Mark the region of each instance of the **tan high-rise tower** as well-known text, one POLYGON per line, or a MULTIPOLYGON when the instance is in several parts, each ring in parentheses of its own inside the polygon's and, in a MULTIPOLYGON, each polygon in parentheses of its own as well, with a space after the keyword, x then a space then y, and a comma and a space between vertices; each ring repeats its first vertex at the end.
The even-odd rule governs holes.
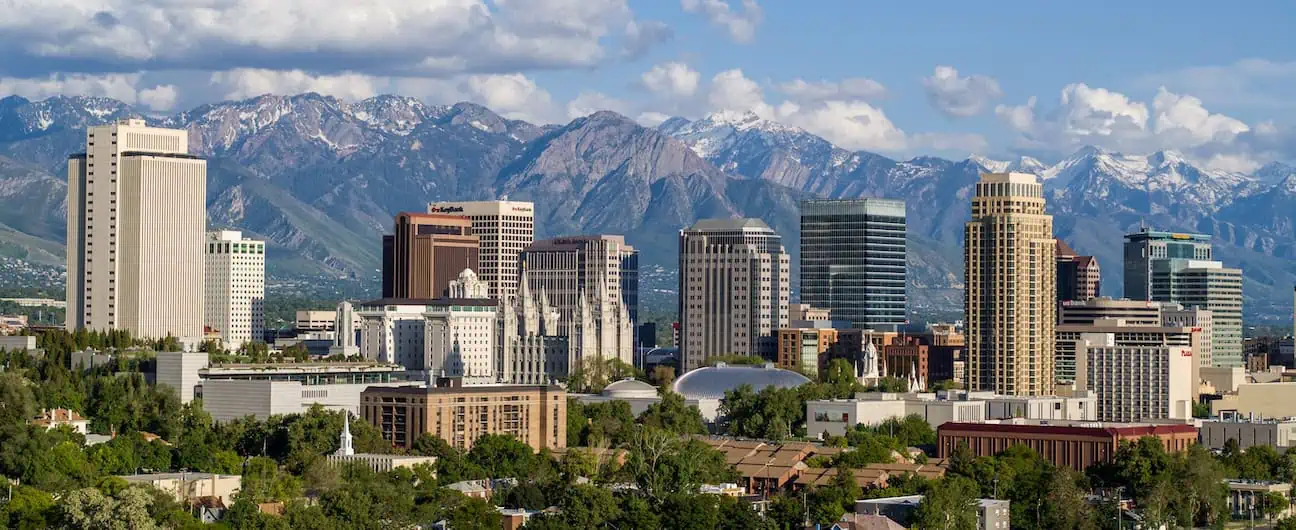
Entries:
POLYGON ((1057 302, 1056 287, 1055 246, 1051 216, 1046 213, 1042 186, 1033 175, 1019 173, 984 174, 976 185, 971 218, 965 228, 965 300, 968 358, 968 382, 971 390, 986 390, 1008 395, 1046 395, 1054 392, 1054 331, 1057 302))
POLYGON ((471 220, 463 216, 401 212, 396 217, 393 235, 383 235, 383 277, 382 292, 384 298, 411 299, 433 299, 447 296, 448 287, 465 269, 478 270, 479 240, 473 233, 471 220))
POLYGON ((149 127, 138 118, 87 129, 86 153, 73 155, 68 160, 67 271, 67 329, 128 330, 138 337, 160 338, 169 334, 193 344, 203 338, 206 161, 187 153, 187 131, 149 127))

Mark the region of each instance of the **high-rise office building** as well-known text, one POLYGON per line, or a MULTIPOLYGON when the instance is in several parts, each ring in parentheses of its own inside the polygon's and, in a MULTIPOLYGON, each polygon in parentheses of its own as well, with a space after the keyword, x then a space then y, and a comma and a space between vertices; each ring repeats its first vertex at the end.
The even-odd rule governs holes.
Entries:
POLYGON ((1176 303, 1188 309, 1197 308, 1210 310, 1212 328, 1211 353, 1213 366, 1230 367, 1242 366, 1242 270, 1224 267, 1221 262, 1212 260, 1212 250, 1208 235, 1154 231, 1144 227, 1140 231, 1126 235, 1124 247, 1125 293, 1126 298, 1176 303))
POLYGON ((402 212, 396 216, 393 235, 383 235, 383 277, 382 290, 384 298, 431 299, 447 296, 448 286, 466 269, 477 270, 479 265, 479 241, 473 233, 471 219, 460 215, 426 214, 402 212))
POLYGON ((471 221, 473 234, 479 238, 478 276, 488 285, 490 297, 499 299, 517 294, 519 256, 534 240, 534 204, 530 202, 501 200, 485 201, 435 202, 429 204, 427 212, 435 214, 448 214, 467 216, 471 221))
POLYGON ((594 360, 618 359, 628 364, 633 364, 638 310, 638 252, 619 235, 588 235, 565 237, 534 242, 521 255, 521 264, 529 290, 539 296, 559 314, 558 333, 569 338, 572 370, 594 360))
POLYGON ((210 332, 219 334, 226 349, 237 349, 244 343, 263 339, 264 328, 265 272, 265 242, 243 238, 240 231, 215 231, 207 233, 205 272, 205 325, 210 332))
POLYGON ((968 377, 971 390, 985 390, 1007 395, 1046 395, 1054 392, 1054 330, 1057 307, 1055 253, 1056 241, 1053 236, 1052 216, 1046 213, 1042 186, 1033 175, 1017 173, 982 174, 972 201, 972 219, 965 226, 965 302, 968 355, 968 377))
POLYGON ((1101 273, 1096 257, 1078 255, 1071 247, 1061 240, 1057 240, 1055 253, 1056 257, 1057 295, 1059 301, 1082 301, 1097 297, 1100 293, 1101 273))
POLYGON ((867 198, 859 199, 803 201, 800 206, 800 241, 801 301, 816 307, 829 309, 834 320, 849 321, 854 328, 891 329, 906 323, 906 219, 905 202, 897 200, 867 198))
POLYGON ((774 362, 777 356, 776 329, 787 327, 789 320, 790 277, 790 258, 783 246, 781 237, 760 219, 714 219, 698 221, 693 227, 680 231, 679 312, 681 320, 681 368, 686 371, 702 367, 708 357, 726 355, 757 355, 774 362))
POLYGON ((206 164, 201 158, 187 154, 187 131, 148 127, 138 118, 87 129, 86 153, 73 155, 68 160, 67 271, 67 303, 66 324, 69 329, 125 329, 140 337, 161 337, 171 335, 193 344, 203 337, 206 164))

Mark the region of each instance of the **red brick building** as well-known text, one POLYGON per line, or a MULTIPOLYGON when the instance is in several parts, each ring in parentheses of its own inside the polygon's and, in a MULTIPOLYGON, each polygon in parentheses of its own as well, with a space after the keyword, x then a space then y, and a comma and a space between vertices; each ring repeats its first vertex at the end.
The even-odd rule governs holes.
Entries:
POLYGON ((1095 422, 1019 421, 1011 423, 945 423, 938 428, 938 454, 940 458, 949 458, 960 444, 966 444, 975 456, 992 456, 1016 445, 1026 445, 1035 451, 1044 459, 1060 467, 1069 467, 1079 472, 1097 463, 1110 462, 1122 441, 1135 441, 1146 436, 1157 437, 1168 452, 1181 452, 1198 441, 1198 431, 1195 426, 1186 424, 1102 424, 1095 422))

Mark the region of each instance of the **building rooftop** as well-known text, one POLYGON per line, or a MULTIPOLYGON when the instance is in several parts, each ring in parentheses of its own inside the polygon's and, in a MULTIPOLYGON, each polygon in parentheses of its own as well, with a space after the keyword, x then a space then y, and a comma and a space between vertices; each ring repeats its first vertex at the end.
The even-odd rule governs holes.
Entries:
POLYGON ((613 398, 654 398, 658 397, 658 388, 648 383, 632 379, 625 379, 607 385, 601 393, 602 396, 613 398))
POLYGON ((146 151, 124 151, 120 156, 124 158, 129 157, 144 157, 167 158, 195 160, 203 160, 203 158, 196 155, 180 153, 166 153, 146 151))
POLYGON ((685 231, 723 231, 742 230, 763 231, 774 232, 763 220, 756 218, 730 218, 728 219, 705 219, 697 221, 694 225, 685 231))
POLYGON ((248 374, 255 374, 262 375, 268 372, 272 372, 276 374, 326 374, 368 372, 398 372, 406 370, 400 365, 371 362, 314 362, 310 363, 239 363, 215 364, 200 370, 204 375, 213 376, 248 374))
POLYGON ((689 371, 675 381, 672 390, 690 399, 719 399, 724 397, 725 392, 736 389, 743 385, 750 385, 753 390, 759 391, 769 386, 780 388, 796 388, 811 381, 800 373, 773 367, 772 363, 761 367, 751 366, 732 366, 720 363, 715 366, 701 368, 689 371))
POLYGON ((190 472, 175 472, 173 473, 154 473, 142 474, 122 475, 116 476, 128 482, 147 482, 163 480, 201 480, 235 478, 242 478, 238 475, 225 475, 212 473, 190 472))
POLYGON ((626 243, 623 235, 600 234, 596 235, 574 235, 535 241, 526 248, 526 252, 561 251, 574 251, 588 243, 596 241, 606 241, 619 244, 624 250, 634 250, 631 246, 626 243))
POLYGON ((357 303, 357 310, 363 310, 368 307, 397 306, 431 306, 438 307, 461 306, 485 306, 494 307, 498 305, 496 299, 490 298, 473 299, 467 298, 449 298, 443 297, 434 299, 414 298, 384 298, 357 303))
POLYGON ((475 385, 446 387, 431 387, 419 385, 415 385, 388 387, 373 386, 365 388, 364 393, 399 394, 416 395, 443 394, 472 393, 496 393, 519 392, 538 390, 555 391, 563 391, 562 387, 555 385, 522 385, 500 384, 475 385))
POLYGON ((1178 433, 1195 433, 1199 430, 1194 425, 1181 423, 1127 423, 1084 421, 1050 420, 1034 420, 1015 418, 1010 420, 989 420, 977 423, 948 422, 938 427, 938 431, 1004 432, 1018 433, 1091 435, 1102 433, 1113 436, 1126 437, 1178 433))

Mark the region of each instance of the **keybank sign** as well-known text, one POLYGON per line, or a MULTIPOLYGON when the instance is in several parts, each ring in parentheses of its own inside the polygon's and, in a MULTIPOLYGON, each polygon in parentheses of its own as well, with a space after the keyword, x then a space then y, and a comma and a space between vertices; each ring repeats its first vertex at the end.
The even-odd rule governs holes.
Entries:
POLYGON ((463 207, 453 206, 434 206, 429 208, 429 213, 461 213, 465 210, 463 207))

